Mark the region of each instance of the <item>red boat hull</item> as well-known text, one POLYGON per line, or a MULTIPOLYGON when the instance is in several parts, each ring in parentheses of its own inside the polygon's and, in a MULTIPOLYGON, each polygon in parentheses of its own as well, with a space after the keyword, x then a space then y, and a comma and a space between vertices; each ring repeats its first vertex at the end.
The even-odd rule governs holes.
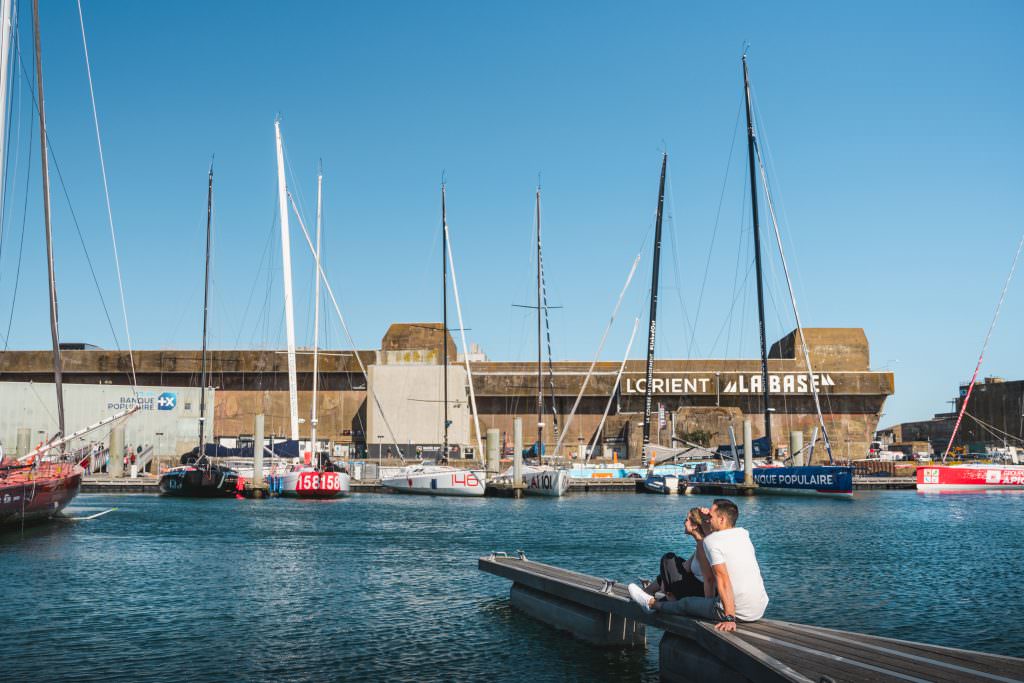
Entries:
POLYGON ((33 469, 7 471, 6 476, 0 475, 0 526, 50 518, 62 511, 74 498, 80 490, 83 471, 80 467, 68 464, 54 464, 44 463, 33 469))
POLYGON ((994 466, 923 466, 918 468, 916 474, 917 489, 921 491, 990 491, 1013 490, 1024 491, 1024 466, 994 466))

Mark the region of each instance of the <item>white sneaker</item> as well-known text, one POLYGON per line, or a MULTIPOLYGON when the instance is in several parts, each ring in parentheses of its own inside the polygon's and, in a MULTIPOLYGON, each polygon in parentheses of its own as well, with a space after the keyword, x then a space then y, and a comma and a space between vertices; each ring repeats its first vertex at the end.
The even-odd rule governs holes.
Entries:
POLYGON ((638 604, 648 614, 654 612, 650 605, 653 598, 636 584, 630 583, 627 588, 627 589, 632 600, 638 604))
POLYGON ((664 592, 658 591, 654 594, 654 598, 657 600, 663 600, 666 598, 666 594, 664 592))

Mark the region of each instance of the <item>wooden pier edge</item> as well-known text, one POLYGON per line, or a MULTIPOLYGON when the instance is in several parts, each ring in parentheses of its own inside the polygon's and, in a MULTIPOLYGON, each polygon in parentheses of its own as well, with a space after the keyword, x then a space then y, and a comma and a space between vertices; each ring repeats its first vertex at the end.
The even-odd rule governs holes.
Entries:
MULTIPOLYGON (((646 613, 630 599, 624 584, 527 559, 521 550, 517 558, 498 552, 478 558, 478 569, 512 581, 552 600, 542 613, 526 613, 559 628, 572 631, 572 620, 549 612, 560 604, 570 603, 573 611, 582 608, 607 614, 612 625, 612 616, 659 628, 665 632, 660 647, 661 678, 666 681, 766 681, 858 683, 862 681, 939 681, 945 683, 965 683, 969 681, 1013 683, 1024 681, 1024 659, 769 619, 741 624, 735 633, 719 632, 713 624, 686 617, 646 613)), ((602 645, 632 645, 609 638, 599 640, 602 645)))

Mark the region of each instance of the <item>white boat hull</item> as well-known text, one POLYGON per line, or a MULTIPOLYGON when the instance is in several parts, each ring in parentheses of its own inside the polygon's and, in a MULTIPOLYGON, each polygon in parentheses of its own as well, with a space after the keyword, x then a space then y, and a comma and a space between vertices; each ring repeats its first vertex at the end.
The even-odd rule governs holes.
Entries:
POLYGON ((528 495, 559 497, 566 493, 571 483, 571 478, 569 470, 524 468, 523 477, 524 491, 528 495))
POLYGON ((467 470, 452 468, 425 469, 413 468, 398 475, 380 480, 383 486, 396 492, 427 495, 469 497, 479 497, 485 494, 485 476, 483 470, 467 470))

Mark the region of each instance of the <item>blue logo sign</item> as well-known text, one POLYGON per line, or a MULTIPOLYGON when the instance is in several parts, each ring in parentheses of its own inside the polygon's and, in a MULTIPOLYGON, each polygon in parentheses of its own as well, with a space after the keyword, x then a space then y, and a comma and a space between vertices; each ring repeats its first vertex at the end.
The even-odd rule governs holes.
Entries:
POLYGON ((163 392, 157 399, 157 409, 163 411, 168 410, 172 410, 176 407, 177 399, 176 394, 172 392, 163 392))

